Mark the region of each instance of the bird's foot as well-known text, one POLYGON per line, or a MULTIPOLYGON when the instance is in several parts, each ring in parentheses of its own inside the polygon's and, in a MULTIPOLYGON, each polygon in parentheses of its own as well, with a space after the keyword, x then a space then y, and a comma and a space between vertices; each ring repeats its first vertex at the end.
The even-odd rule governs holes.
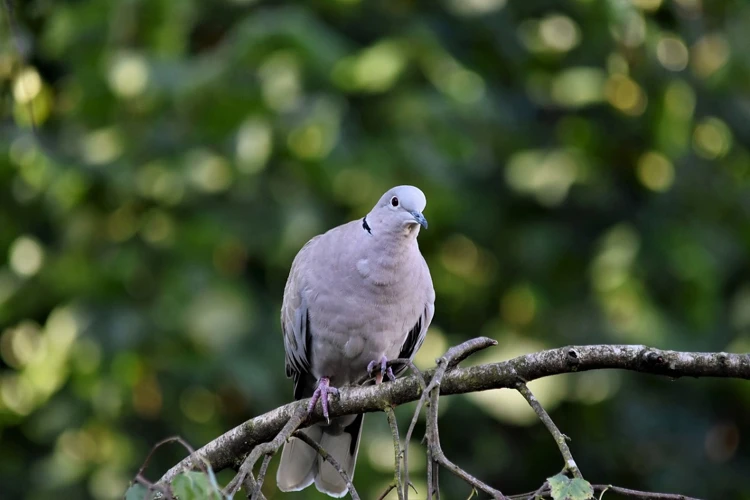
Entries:
POLYGON ((370 376, 373 376, 373 371, 379 368, 379 371, 374 375, 376 384, 382 383, 384 375, 391 381, 395 381, 396 379, 391 367, 387 365, 387 358, 383 355, 378 361, 374 360, 369 363, 367 367, 367 371, 370 376))
POLYGON ((330 380, 326 376, 319 379, 318 385, 311 398, 308 408, 308 413, 312 413, 319 399, 320 400, 324 417, 326 418, 327 423, 330 423, 328 408, 329 408, 328 397, 330 395, 339 396, 339 391, 337 388, 330 386, 330 380))

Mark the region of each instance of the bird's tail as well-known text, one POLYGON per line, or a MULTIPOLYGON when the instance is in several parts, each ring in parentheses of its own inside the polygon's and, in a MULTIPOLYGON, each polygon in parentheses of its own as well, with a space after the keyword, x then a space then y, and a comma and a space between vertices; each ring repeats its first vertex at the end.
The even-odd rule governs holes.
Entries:
MULTIPOLYGON (((291 438, 284 446, 277 474, 277 483, 280 491, 297 491, 305 488, 314 482, 318 490, 334 497, 343 497, 348 491, 347 484, 338 472, 307 444, 296 438, 291 438)), ((351 479, 353 478, 364 415, 335 418, 330 424, 317 424, 302 431, 315 441, 334 458, 351 479)))

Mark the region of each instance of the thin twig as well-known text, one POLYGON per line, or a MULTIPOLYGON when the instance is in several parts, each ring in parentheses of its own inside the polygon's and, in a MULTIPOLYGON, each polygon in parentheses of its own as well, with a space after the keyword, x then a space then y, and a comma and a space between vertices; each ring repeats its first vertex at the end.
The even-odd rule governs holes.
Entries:
POLYGON ((447 371, 451 370, 464 360, 475 353, 490 347, 496 346, 499 343, 495 340, 487 337, 477 337, 449 349, 442 358, 447 361, 446 370, 447 371))
POLYGON ((475 488, 488 494, 494 499, 500 499, 504 500, 507 498, 503 494, 467 472, 452 462, 447 458, 442 450, 440 442, 437 418, 438 408, 438 394, 436 390, 431 397, 430 406, 427 414, 428 440, 428 445, 431 449, 433 457, 436 462, 475 488))
MULTIPOLYGON (((611 491, 623 496, 645 500, 702 500, 702 499, 679 494, 660 493, 635 490, 609 485, 600 485, 592 485, 594 492, 600 494, 606 491, 611 491)), ((531 500, 539 496, 543 498, 550 496, 550 488, 546 481, 537 491, 513 495, 506 497, 510 500, 531 500)))
POLYGON ((535 500, 537 496, 541 494, 544 490, 548 488, 548 482, 545 480, 543 484, 534 492, 530 495, 528 496, 527 500, 535 500))
MULTIPOLYGON (((377 500, 383 500, 391 491, 397 487, 396 483, 391 482, 388 486, 383 493, 379 496, 377 500)), ((413 484, 414 483, 409 483, 408 486, 409 487, 417 494, 419 493, 413 484)))
MULTIPOLYGON (((403 469, 404 479, 402 484, 399 480, 399 499, 403 499, 408 500, 409 491, 408 490, 412 485, 409 479, 408 458, 408 443, 410 442, 411 436, 423 403, 424 402, 420 397, 420 401, 417 406, 407 434, 403 451, 403 469)), ((394 366, 403 365, 407 366, 412 373, 416 377, 422 391, 422 395, 424 396, 427 385, 423 374, 409 358, 398 358, 387 361, 387 366, 394 366)), ((366 375, 357 382, 361 385, 371 379, 370 375, 366 375)))
MULTIPOLYGON (((183 446, 188 452, 190 457, 196 452, 189 443, 179 436, 173 436, 164 439, 155 444, 150 450, 141 466, 137 472, 134 481, 148 488, 149 492, 157 492, 162 494, 165 499, 172 500, 173 496, 171 491, 169 485, 158 483, 152 483, 145 477, 144 473, 155 452, 161 447, 170 443, 176 442, 183 446)), ((209 474, 208 466, 202 461, 198 461, 203 472, 209 474)))
POLYGON ((605 490, 613 492, 623 496, 648 500, 701 500, 701 499, 684 495, 678 494, 647 492, 609 485, 592 485, 595 492, 601 492, 605 490))
POLYGON ((395 488, 397 488, 397 486, 395 483, 391 483, 386 489, 377 499, 378 500, 384 500, 391 491, 395 488))
POLYGON ((436 464, 432 454, 431 448, 428 445, 426 456, 427 454, 427 474, 428 500, 433 500, 435 493, 435 484, 433 474, 436 464))
POLYGON ((273 457, 273 453, 268 453, 270 454, 266 454, 258 474, 258 477, 252 490, 248 490, 249 496, 251 493, 251 500, 259 500, 262 495, 261 490, 267 470, 270 462, 273 457))
POLYGON ((224 493, 227 496, 233 496, 237 492, 247 476, 251 473, 257 460, 263 455, 274 454, 304 421, 308 414, 307 410, 304 406, 300 405, 295 412, 282 429, 271 441, 256 446, 244 460, 237 474, 225 488, 224 493))
MULTIPOLYGON (((137 474, 133 481, 142 485, 147 488, 149 494, 152 492, 156 492, 157 494, 161 494, 165 499, 170 500, 175 500, 169 487, 158 483, 152 483, 147 479, 140 474, 137 474)), ((151 499, 150 494, 147 498, 151 499)))
MULTIPOLYGON (((384 411, 385 411, 391 430, 394 447, 395 464, 394 471, 394 479, 399 500, 404 500, 404 489, 402 481, 401 465, 401 461, 403 453, 398 430, 398 426, 394 410, 391 406, 387 406, 384 411)), ((408 446, 407 442, 404 446, 408 446)), ((408 482, 406 487, 408 489, 408 482)))
POLYGON ((439 483, 440 468, 437 463, 436 461, 433 473, 433 477, 435 494, 435 498, 436 500, 440 500, 440 495, 441 495, 439 486, 440 482, 439 483))
POLYGON ((449 369, 454 367, 463 359, 480 350, 498 344, 494 339, 485 338, 474 339, 449 349, 444 356, 437 360, 437 368, 425 392, 429 398, 429 406, 427 412, 427 425, 428 467, 428 498, 431 500, 433 493, 439 498, 439 485, 437 481, 437 469, 431 470, 435 462, 446 468, 478 490, 482 491, 490 495, 495 499, 506 499, 502 493, 466 472, 448 459, 442 450, 439 437, 438 418, 438 412, 440 385, 443 377, 449 369))
MULTIPOLYGON (((425 400, 424 392, 423 395, 418 401, 411 421, 405 437, 404 460, 404 466, 405 482, 407 486, 409 482, 408 446, 411 441, 412 435, 420 414, 421 409, 425 400)), ((408 487, 404 486, 404 492, 405 500, 408 500, 408 487)))
MULTIPOLYGON (((142 475, 147 467, 154 453, 161 447, 172 442, 176 442, 182 445, 189 453, 189 455, 193 455, 195 451, 189 443, 179 436, 173 436, 164 439, 155 444, 151 449, 137 473, 137 475, 142 475)), ((207 472, 206 463, 200 462, 205 472, 207 472)))
MULTIPOLYGON (((247 497, 251 499, 251 496, 256 489, 256 481, 254 475, 250 471, 244 479, 242 483, 247 493, 247 497)), ((256 500, 266 500, 266 499, 262 492, 258 491, 258 495, 256 500)))
POLYGON ((567 438, 557 427, 549 415, 524 382, 518 382, 516 388, 523 396, 549 431, 558 447, 560 452, 564 459, 565 469, 570 471, 575 478, 583 478, 583 477, 577 465, 567 444, 567 438))
POLYGON ((385 490, 377 499, 378 500, 384 500, 390 492, 396 488, 398 486, 394 483, 392 483, 388 485, 388 486, 385 490))
MULTIPOLYGON (((484 337, 479 337, 450 348, 443 357, 438 360, 438 367, 435 371, 430 382, 426 387, 422 386, 422 394, 416 406, 415 411, 406 435, 407 448, 410 441, 422 407, 428 401, 433 390, 439 387, 443 377, 448 369, 456 366, 461 360, 482 349, 492 346, 497 345, 497 341, 484 337), (441 365, 440 361, 445 361, 441 365)), ((437 470, 433 456, 429 447, 429 438, 428 440, 428 458, 427 465, 428 487, 428 498, 431 500, 435 494, 439 499, 439 487, 437 479, 437 470)), ((408 455, 405 455, 405 483, 409 485, 408 455)), ((404 497, 408 500, 408 487, 404 487, 404 497)))
POLYGON ((294 432, 293 436, 301 440, 313 448, 317 453, 335 469, 346 483, 350 494, 353 500, 361 500, 349 476, 337 461, 324 449, 318 443, 302 432, 298 432, 294 432))
MULTIPOLYGON (((418 374, 417 378, 420 383, 420 387, 422 391, 409 426, 405 437, 404 456, 404 480, 403 493, 405 500, 408 500, 409 496, 408 485, 410 484, 409 473, 408 450, 410 442, 422 408, 428 397, 427 387, 422 373, 417 368, 412 365, 412 370, 418 374)), ((428 459, 428 473, 429 471, 430 463, 428 459)), ((430 495, 430 491, 428 486, 428 495, 430 495)), ((433 497, 427 497, 431 499, 433 497)))

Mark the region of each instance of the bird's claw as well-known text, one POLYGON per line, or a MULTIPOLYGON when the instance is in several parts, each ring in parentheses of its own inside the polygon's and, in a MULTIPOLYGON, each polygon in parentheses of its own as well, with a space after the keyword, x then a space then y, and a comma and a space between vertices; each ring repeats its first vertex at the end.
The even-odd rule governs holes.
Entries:
POLYGON ((328 396, 330 395, 339 396, 339 391, 337 388, 330 386, 330 380, 326 377, 322 377, 319 381, 318 385, 311 398, 308 407, 308 414, 313 412, 319 399, 321 402, 322 410, 327 423, 330 423, 329 414, 329 407, 328 396))
POLYGON ((387 359, 384 355, 378 361, 374 360, 369 363, 367 367, 367 371, 370 376, 373 376, 373 372, 379 364, 379 372, 375 374, 376 385, 382 383, 383 377, 385 376, 391 381, 395 381, 396 379, 391 367, 387 365, 387 359))

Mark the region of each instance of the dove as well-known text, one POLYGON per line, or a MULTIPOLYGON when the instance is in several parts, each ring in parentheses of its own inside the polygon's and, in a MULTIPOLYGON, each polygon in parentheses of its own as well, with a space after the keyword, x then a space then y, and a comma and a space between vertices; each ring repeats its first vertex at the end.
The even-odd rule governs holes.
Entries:
MULTIPOLYGON (((398 186, 387 191, 364 218, 341 225, 311 239, 298 253, 293 262, 284 291, 281 318, 287 376, 293 379, 295 400, 311 397, 309 411, 320 401, 326 421, 302 430, 338 462, 349 477, 353 478, 364 416, 360 414, 328 419, 329 396, 337 394, 339 387, 353 384, 368 374, 379 384, 385 377, 393 381, 407 366, 387 367, 387 360, 402 358, 412 359, 424 340, 434 314, 435 295, 429 269, 418 247, 417 237, 421 228, 427 228, 428 224, 423 214, 427 199, 421 190, 412 186, 398 186)), ((332 497, 343 497, 348 491, 347 485, 338 472, 308 445, 297 438, 292 438, 284 445, 277 474, 277 485, 281 491, 298 491, 314 483, 318 490, 332 497)))

